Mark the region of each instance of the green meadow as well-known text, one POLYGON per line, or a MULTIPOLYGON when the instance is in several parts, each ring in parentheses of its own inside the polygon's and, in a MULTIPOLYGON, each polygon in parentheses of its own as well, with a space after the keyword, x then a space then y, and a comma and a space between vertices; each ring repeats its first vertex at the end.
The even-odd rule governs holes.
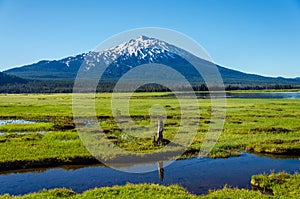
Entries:
MULTIPOLYGON (((5 124, 0 126, 0 169, 5 170, 54 166, 72 164, 90 164, 98 163, 84 145, 80 136, 75 127, 72 110, 72 94, 12 94, 8 95, 2 94, 0 98, 0 120, 26 120, 37 121, 37 123, 25 124, 5 124)), ((224 158, 238 155, 244 151, 266 155, 279 154, 299 156, 300 148, 300 100, 294 99, 227 99, 225 124, 222 133, 213 149, 208 156, 214 158, 224 158)), ((95 95, 95 102, 96 116, 99 121, 98 125, 103 131, 105 135, 105 140, 127 151, 137 153, 141 156, 153 153, 165 146, 166 142, 158 145, 153 143, 153 137, 156 131, 156 123, 152 126, 150 114, 152 107, 158 105, 165 110, 166 117, 164 123, 164 140, 171 141, 176 135, 181 125, 181 109, 179 101, 168 93, 135 93, 130 98, 129 112, 136 126, 135 132, 145 133, 146 137, 136 137, 132 135, 126 135, 118 125, 113 116, 111 109, 111 94, 104 93, 95 95), (150 130, 144 127, 150 124, 150 130)), ((247 190, 228 187, 216 191, 212 191, 203 196, 196 196, 189 193, 181 187, 174 185, 168 187, 152 184, 146 184, 118 186, 101 188, 86 191, 82 194, 78 194, 68 189, 59 189, 47 190, 22 196, 2 195, 0 198, 136 198, 144 197, 155 198, 299 198, 299 174, 273 173, 269 175, 264 174, 251 177, 251 182, 259 190, 271 190, 272 196, 263 194, 258 191, 247 190)), ((212 112, 210 99, 198 99, 200 110, 200 117, 197 123, 197 131, 193 141, 181 158, 190 157, 198 154, 207 132, 212 122, 211 117, 212 112)), ((94 96, 89 94, 81 94, 83 112, 86 105, 90 106, 89 100, 94 96)), ((102 153, 104 158, 111 159, 118 157, 110 154, 102 153)), ((94 128, 92 138, 97 138, 99 129, 94 128)), ((79 117, 89 117, 84 111, 79 117)), ((190 99, 186 98, 184 102, 189 105, 190 99)), ((129 96, 125 92, 122 96, 129 96)))
MULTIPOLYGON (((13 119, 36 120, 45 120, 50 121, 31 124, 7 124, 0 126, 0 130, 3 134, 0 138, 0 149, 6 153, 0 153, 0 166, 4 169, 13 169, 14 162, 18 162, 17 167, 45 166, 76 162, 94 162, 95 160, 85 147, 80 138, 75 128, 72 112, 72 94, 22 94, 18 95, 0 95, 0 116, 1 120, 13 119)), ((255 153, 298 155, 300 151, 300 100, 294 99, 227 99, 226 119, 222 133, 209 156, 214 158, 235 156, 244 151, 255 153)), ((164 144, 158 145, 153 144, 153 137, 156 131, 156 124, 145 137, 135 137, 131 135, 127 135, 119 128, 117 123, 112 116, 111 105, 111 93, 96 94, 95 100, 96 115, 99 120, 99 124, 105 133, 107 141, 118 146, 126 151, 138 153, 142 156, 148 153, 153 152, 164 147, 164 144)), ((172 141, 180 126, 181 118, 180 106, 178 100, 167 93, 136 93, 130 97, 130 114, 135 123, 138 132, 143 132, 146 126, 151 123, 149 113, 151 107, 158 104, 165 109, 166 117, 164 131, 164 139, 172 141)), ((200 149, 211 122, 211 101, 207 99, 199 99, 200 113, 200 118, 198 122, 198 130, 191 144, 181 158, 197 155, 200 149)), ((83 93, 81 97, 84 105, 92 96, 83 93)), ((110 159, 117 156, 109 156, 104 158, 110 159)), ((187 104, 190 99, 184 99, 187 104)))

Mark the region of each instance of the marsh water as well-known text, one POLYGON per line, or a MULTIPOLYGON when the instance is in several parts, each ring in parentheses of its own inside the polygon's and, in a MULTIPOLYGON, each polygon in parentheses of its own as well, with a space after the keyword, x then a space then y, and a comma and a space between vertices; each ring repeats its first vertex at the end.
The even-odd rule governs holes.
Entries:
MULTIPOLYGON (((8 124, 35 124, 41 122, 51 122, 48 120, 30 120, 14 119, 11 119, 7 120, 0 120, 0 126, 8 124)), ((25 134, 29 132, 14 132, 12 133, 21 134, 25 134)), ((8 134, 8 132, 1 132, 0 130, 0 136, 5 135, 3 134, 8 134)), ((43 134, 47 133, 47 131, 46 131, 40 131, 36 133, 43 134)))
MULTIPOLYGON (((270 99, 300 99, 300 92, 224 92, 226 93, 218 92, 214 92, 213 94, 214 98, 225 98, 223 97, 230 98, 251 98, 270 99)), ((200 92, 192 93, 185 92, 181 93, 176 93, 177 97, 188 98, 194 95, 195 93, 198 98, 210 98, 211 96, 212 95, 207 92, 200 92)), ((170 96, 174 94, 169 94, 170 96)))
POLYGON ((42 169, 35 169, 6 172, 0 173, 0 194, 9 193, 15 195, 38 191, 44 189, 49 189, 63 187, 69 188, 79 193, 92 188, 97 187, 120 185, 124 185, 127 183, 155 183, 165 185, 178 184, 182 186, 192 193, 197 194, 205 194, 210 189, 217 189, 222 188, 225 184, 235 187, 251 189, 250 180, 252 175, 263 173, 268 173, 272 170, 277 171, 286 171, 292 173, 300 171, 300 160, 296 158, 286 157, 281 156, 275 157, 262 157, 252 154, 245 153, 238 157, 233 157, 225 159, 213 159, 207 158, 201 159, 193 158, 176 161, 163 169, 160 167, 164 162, 157 163, 157 162, 135 165, 139 167, 147 167, 155 165, 158 169, 157 171, 137 174, 124 172, 105 167, 102 165, 78 166, 71 166, 42 169))
POLYGON ((227 98, 260 98, 264 99, 269 98, 286 99, 300 99, 300 92, 253 92, 237 93, 231 92, 227 92, 226 94, 227 98))
POLYGON ((12 120, 0 120, 0 127, 1 125, 12 124, 32 124, 36 123, 36 121, 22 120, 16 120, 10 119, 12 120))

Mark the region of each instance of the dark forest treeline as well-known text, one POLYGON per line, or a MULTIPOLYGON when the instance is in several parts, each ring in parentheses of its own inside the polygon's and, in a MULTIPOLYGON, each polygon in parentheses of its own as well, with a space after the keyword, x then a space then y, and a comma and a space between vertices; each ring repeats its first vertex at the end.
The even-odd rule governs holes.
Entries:
MULTIPOLYGON (((72 80, 32 80, 27 83, 15 84, 0 85, 0 93, 61 93, 72 93, 73 89, 74 81, 72 80)), ((226 90, 254 90, 277 89, 291 89, 300 88, 300 85, 282 84, 229 84, 225 85, 225 91, 226 90)), ((190 87, 184 87, 179 85, 175 85, 170 89, 160 85, 156 84, 147 84, 140 87, 135 92, 164 92, 173 90, 174 91, 190 91, 190 87)), ((97 92, 113 92, 115 87, 116 81, 103 81, 98 84, 97 92)), ((202 83, 193 83, 192 87, 194 91, 207 91, 208 89, 206 85, 202 83)), ((95 92, 91 87, 84 85, 84 89, 81 90, 81 92, 95 92)), ((133 90, 133 86, 127 85, 122 91, 124 92, 133 90)), ((224 87, 214 87, 209 90, 223 90, 224 87)))
POLYGON ((3 86, 9 84, 24 84, 28 83, 28 80, 12 75, 8 75, 4 73, 0 72, 0 86, 3 86))

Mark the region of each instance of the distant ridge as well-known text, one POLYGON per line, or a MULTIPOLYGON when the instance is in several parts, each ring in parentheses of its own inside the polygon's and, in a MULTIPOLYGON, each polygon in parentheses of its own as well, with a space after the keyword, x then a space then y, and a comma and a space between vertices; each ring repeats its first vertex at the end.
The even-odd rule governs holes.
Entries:
POLYGON ((0 72, 0 86, 8 85, 19 84, 23 84, 28 83, 28 80, 26 80, 22 78, 12 75, 10 75, 0 72))

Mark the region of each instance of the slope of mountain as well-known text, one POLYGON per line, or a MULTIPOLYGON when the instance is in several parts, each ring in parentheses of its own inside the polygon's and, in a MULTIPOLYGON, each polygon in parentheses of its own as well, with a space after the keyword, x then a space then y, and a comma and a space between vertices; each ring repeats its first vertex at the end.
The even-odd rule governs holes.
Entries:
POLYGON ((84 54, 80 55, 78 55, 74 57, 70 57, 60 60, 49 61, 45 60, 33 64, 20 67, 11 69, 4 71, 4 73, 13 75, 18 76, 23 78, 34 79, 74 79, 76 76, 77 72, 79 68, 83 62, 84 56, 84 54))
MULTIPOLYGON (((50 80, 61 79, 74 79, 80 66, 85 62, 85 70, 89 70, 99 63, 110 64, 104 73, 102 77, 108 79, 117 79, 131 69, 141 64, 154 63, 164 64, 170 66, 175 69, 187 78, 191 82, 203 83, 201 76, 191 64, 181 57, 194 57, 190 53, 184 50, 160 40, 144 36, 140 36, 139 38, 128 41, 119 45, 100 52, 93 52, 93 51, 64 59, 51 61, 41 61, 37 63, 4 71, 5 73, 18 76, 23 78, 38 79, 46 79, 50 80)), ((225 84, 293 84, 300 85, 300 79, 275 78, 265 77, 257 75, 244 73, 219 66, 217 66, 225 84)), ((200 61, 203 60, 199 58, 200 61)))
POLYGON ((28 81, 19 77, 17 77, 12 75, 8 75, 4 73, 0 72, 0 86, 6 85, 19 84, 23 84, 28 82, 28 81))

